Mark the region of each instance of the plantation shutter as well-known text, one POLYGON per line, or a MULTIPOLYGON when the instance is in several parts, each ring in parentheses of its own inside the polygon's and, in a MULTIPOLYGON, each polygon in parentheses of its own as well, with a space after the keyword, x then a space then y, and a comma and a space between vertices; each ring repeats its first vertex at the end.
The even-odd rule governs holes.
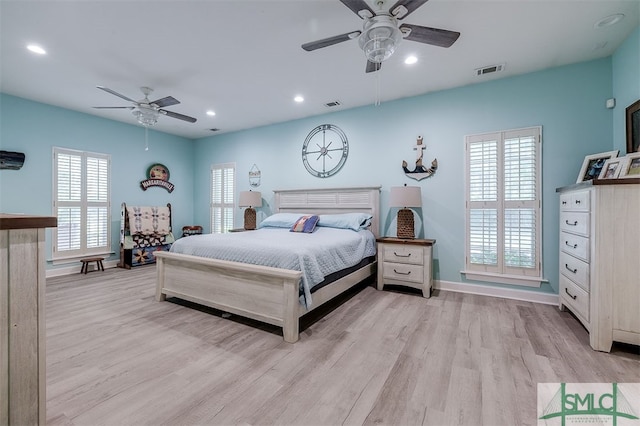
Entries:
POLYGON ((235 166, 232 164, 212 165, 211 174, 211 233, 223 233, 233 228, 234 221, 235 193, 235 166))
POLYGON ((58 220, 58 227, 53 230, 54 237, 53 258, 81 256, 86 254, 105 253, 110 252, 110 196, 109 192, 110 172, 110 160, 108 155, 54 148, 54 212, 58 220))
POLYGON ((466 212, 466 270, 492 274, 515 276, 540 277, 541 273, 541 210, 540 159, 541 155, 540 140, 541 129, 537 127, 470 136, 466 137, 466 187, 467 191, 466 212))

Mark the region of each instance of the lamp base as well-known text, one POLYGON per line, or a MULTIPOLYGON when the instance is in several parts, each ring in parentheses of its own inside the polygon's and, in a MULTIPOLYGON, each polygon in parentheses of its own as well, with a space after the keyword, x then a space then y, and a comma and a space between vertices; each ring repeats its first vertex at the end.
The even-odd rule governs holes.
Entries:
POLYGON ((397 237, 403 239, 415 239, 414 222, 414 217, 413 212, 409 209, 404 208, 399 210, 397 216, 397 237))
POLYGON ((244 210, 244 229, 247 230, 255 230, 256 228, 256 210, 250 207, 244 210))

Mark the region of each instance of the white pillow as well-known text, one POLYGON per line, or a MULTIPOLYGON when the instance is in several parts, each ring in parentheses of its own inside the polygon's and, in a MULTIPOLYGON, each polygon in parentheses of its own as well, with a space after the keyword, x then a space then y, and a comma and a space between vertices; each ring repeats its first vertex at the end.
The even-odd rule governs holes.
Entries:
POLYGON ((300 213, 276 213, 266 218, 259 224, 258 228, 291 228, 299 218, 306 214, 300 213))
POLYGON ((358 232, 361 229, 365 229, 370 226, 372 217, 370 214, 362 213, 344 213, 342 214, 328 214, 320 215, 317 226, 338 228, 345 229, 351 229, 358 232))

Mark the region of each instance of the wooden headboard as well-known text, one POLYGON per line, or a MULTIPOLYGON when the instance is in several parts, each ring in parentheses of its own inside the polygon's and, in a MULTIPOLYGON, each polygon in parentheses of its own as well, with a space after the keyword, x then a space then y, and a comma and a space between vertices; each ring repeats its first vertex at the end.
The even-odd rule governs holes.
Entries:
POLYGON ((315 189, 275 190, 275 212, 309 213, 320 214, 329 214, 353 212, 368 213, 372 215, 371 231, 377 238, 380 234, 380 186, 366 187, 331 188, 315 189))

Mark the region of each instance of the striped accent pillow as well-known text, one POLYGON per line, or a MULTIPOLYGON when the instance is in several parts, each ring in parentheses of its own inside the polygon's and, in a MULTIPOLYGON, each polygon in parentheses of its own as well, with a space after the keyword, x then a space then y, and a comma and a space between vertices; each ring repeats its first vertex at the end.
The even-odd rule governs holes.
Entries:
POLYGON ((291 232, 295 232, 312 233, 314 230, 319 219, 319 216, 315 215, 304 215, 299 218, 293 225, 290 229, 291 232))

